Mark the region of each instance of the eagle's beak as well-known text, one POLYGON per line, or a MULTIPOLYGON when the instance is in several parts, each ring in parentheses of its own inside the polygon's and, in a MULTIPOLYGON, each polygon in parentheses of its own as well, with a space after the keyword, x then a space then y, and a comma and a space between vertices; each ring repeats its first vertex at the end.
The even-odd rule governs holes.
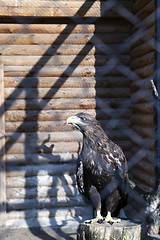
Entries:
POLYGON ((71 117, 68 117, 66 122, 68 123, 66 124, 77 124, 79 122, 79 118, 76 116, 70 116, 71 117))

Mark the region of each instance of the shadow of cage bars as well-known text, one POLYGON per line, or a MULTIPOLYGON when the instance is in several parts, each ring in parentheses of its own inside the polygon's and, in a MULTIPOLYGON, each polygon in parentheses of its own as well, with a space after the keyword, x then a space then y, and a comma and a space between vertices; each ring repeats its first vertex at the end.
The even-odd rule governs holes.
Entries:
MULTIPOLYGON (((152 78, 159 93, 159 1, 113 1, 37 1, 13 1, 9 0, 0 2, 1 28, 0 32, 1 50, 1 60, 4 67, 4 101, 0 108, 1 118, 5 123, 5 141, 1 148, 5 153, 6 182, 4 185, 6 192, 1 200, 4 204, 2 213, 7 210, 8 223, 13 224, 15 217, 19 220, 24 219, 29 227, 33 225, 37 226, 46 225, 64 226, 75 221, 82 221, 80 214, 84 207, 76 188, 74 175, 77 155, 80 148, 81 136, 76 132, 62 125, 68 116, 81 111, 89 112, 99 120, 103 128, 112 140, 121 146, 127 158, 130 178, 129 201, 126 211, 128 217, 140 219, 147 222, 148 231, 159 233, 159 193, 158 189, 159 151, 159 98, 153 96, 154 90, 151 82, 152 78), (50 219, 47 223, 42 221, 46 218, 50 219)), ((83 214, 88 214, 84 209, 83 214)), ((3 167, 4 162, 0 161, 3 167)))

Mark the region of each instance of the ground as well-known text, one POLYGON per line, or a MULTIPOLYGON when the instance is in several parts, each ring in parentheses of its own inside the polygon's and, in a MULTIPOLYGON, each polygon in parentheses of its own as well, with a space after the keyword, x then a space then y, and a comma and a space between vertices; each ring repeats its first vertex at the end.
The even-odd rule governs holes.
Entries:
POLYGON ((43 228, 26 228, 12 229, 0 228, 0 240, 74 240, 77 238, 76 235, 76 231, 71 228, 69 229, 64 229, 62 230, 58 229, 54 229, 47 227, 43 228))

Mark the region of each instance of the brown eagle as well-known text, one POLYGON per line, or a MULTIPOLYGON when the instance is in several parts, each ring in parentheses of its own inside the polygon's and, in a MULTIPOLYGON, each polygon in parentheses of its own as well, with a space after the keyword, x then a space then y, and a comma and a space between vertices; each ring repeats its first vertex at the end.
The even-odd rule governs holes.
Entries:
POLYGON ((96 218, 91 220, 92 222, 104 221, 112 223, 121 221, 118 219, 113 219, 112 216, 117 216, 120 210, 126 205, 127 197, 128 173, 127 162, 125 157, 121 148, 110 140, 102 128, 97 120, 90 115, 82 112, 77 114, 74 116, 70 116, 67 120, 67 124, 71 124, 77 128, 83 135, 83 147, 78 159, 76 174, 78 188, 80 193, 84 195, 89 199, 90 199, 96 212, 96 218))

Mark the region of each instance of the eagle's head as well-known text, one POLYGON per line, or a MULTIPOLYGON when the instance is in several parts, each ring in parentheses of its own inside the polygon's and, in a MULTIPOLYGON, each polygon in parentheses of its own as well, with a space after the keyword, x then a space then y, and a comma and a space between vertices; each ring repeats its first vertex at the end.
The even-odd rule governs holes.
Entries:
POLYGON ((98 131, 102 131, 102 129, 100 125, 96 119, 89 114, 82 112, 80 113, 79 113, 73 116, 68 117, 67 120, 67 124, 72 124, 74 126, 85 135, 88 136, 86 135, 91 135, 98 132, 98 131))

